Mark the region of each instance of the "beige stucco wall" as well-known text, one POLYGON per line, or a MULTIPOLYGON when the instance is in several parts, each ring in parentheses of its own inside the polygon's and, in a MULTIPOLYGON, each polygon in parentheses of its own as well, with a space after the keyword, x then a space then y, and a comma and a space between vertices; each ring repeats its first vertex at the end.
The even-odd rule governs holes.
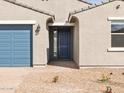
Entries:
POLYGON ((80 44, 79 45, 80 49, 79 58, 79 65, 82 66, 98 66, 96 65, 105 66, 103 65, 110 66, 115 66, 124 65, 124 52, 108 52, 107 49, 111 47, 111 21, 107 21, 108 17, 124 17, 124 2, 122 1, 116 1, 111 3, 110 3, 93 9, 79 13, 74 16, 77 16, 79 19, 79 40, 80 44), (118 5, 120 5, 120 8, 118 9, 116 9, 117 4, 118 5))
MULTIPOLYGON (((73 15, 76 16, 79 20, 79 31, 77 25, 74 31, 74 42, 73 51, 74 53, 73 58, 75 62, 81 66, 98 66, 98 65, 102 66, 107 65, 107 66, 112 65, 118 66, 120 65, 124 65, 123 60, 124 62, 124 52, 108 52, 107 49, 111 47, 111 21, 107 21, 108 17, 124 17, 124 2, 120 1, 116 1, 111 3, 86 11, 73 15), (117 5, 121 5, 119 9, 115 9, 117 5)), ((42 65, 47 64, 47 50, 49 47, 49 39, 48 32, 46 28, 46 21, 49 17, 49 16, 35 12, 31 10, 18 6, 12 4, 1 0, 0 3, 0 20, 34 20, 37 22, 33 27, 33 65, 42 65), (37 26, 37 24, 40 24, 41 28, 39 35, 35 35, 35 30, 37 26)), ((16 1, 21 2, 42 10, 44 10, 53 14, 55 14, 55 18, 56 18, 55 22, 63 22, 67 21, 69 12, 79 9, 83 7, 86 7, 88 4, 83 3, 76 0, 64 0, 60 2, 56 0, 50 0, 46 1, 38 0, 18 0, 16 1)))
POLYGON ((46 29, 46 21, 49 17, 49 16, 35 12, 31 10, 24 8, 23 8, 19 6, 14 5, 10 3, 2 1, 3 0, 0 0, 0 20, 35 20, 36 22, 35 26, 34 24, 33 27, 33 65, 42 65, 47 63, 47 49, 49 46, 48 35, 48 31, 46 29), (38 35, 35 35, 35 31, 38 24, 40 24, 41 29, 38 35))
MULTIPOLYGON (((49 36, 48 32, 46 28, 46 22, 49 17, 50 19, 50 16, 39 13, 35 11, 30 10, 23 7, 12 4, 8 2, 3 1, 5 0, 0 0, 0 21, 3 20, 33 20, 37 22, 35 23, 37 24, 33 25, 33 66, 38 65, 43 65, 47 64, 48 60, 48 55, 47 51, 49 47, 49 36), (37 35, 35 35, 35 31, 38 24, 40 25, 41 29, 40 28, 40 33, 37 35)), ((74 11, 75 9, 84 7, 88 6, 88 4, 81 2, 80 2, 77 0, 62 0, 61 2, 57 0, 47 0, 49 1, 43 0, 45 1, 39 0, 16 0, 16 1, 21 3, 26 4, 33 7, 33 8, 37 8, 39 9, 55 15, 55 22, 63 22, 67 21, 69 14, 69 12, 74 11)), ((74 58, 77 63, 79 62, 78 59, 78 52, 77 50, 79 49, 77 43, 76 38, 78 37, 78 33, 74 32, 75 33, 75 37, 74 39, 75 43, 74 52, 74 58)))
POLYGON ((70 12, 71 12, 79 8, 82 8, 88 6, 89 4, 84 3, 77 0, 47 0, 49 1, 45 0, 43 1, 41 0, 16 0, 17 2, 21 2, 36 8, 38 8, 42 10, 44 10, 53 14, 54 14, 56 19, 55 22, 64 22, 68 20, 69 11, 70 12))

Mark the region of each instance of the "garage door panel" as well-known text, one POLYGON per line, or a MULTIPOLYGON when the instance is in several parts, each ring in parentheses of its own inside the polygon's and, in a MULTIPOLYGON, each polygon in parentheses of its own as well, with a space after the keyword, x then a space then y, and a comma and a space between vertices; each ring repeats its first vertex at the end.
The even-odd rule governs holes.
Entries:
POLYGON ((30 59, 30 56, 26 56, 28 55, 24 56, 20 56, 22 57, 18 56, 14 56, 14 59, 30 59))
POLYGON ((16 58, 15 60, 14 58, 14 64, 25 64, 23 65, 28 64, 29 64, 30 60, 29 58, 22 58, 24 59, 20 58, 16 58))
POLYGON ((4 38, 6 40, 10 40, 10 37, 12 36, 4 35, 1 34, 0 37, 1 40, 2 38, 1 42, 4 38))
POLYGON ((0 43, 0 47, 7 47, 12 45, 9 43, 2 43, 1 45, 0 43))
POLYGON ((18 52, 14 52, 14 58, 29 58, 30 60, 30 51, 26 51, 22 52, 20 51, 16 51, 18 52))
POLYGON ((11 64, 0 64, 0 67, 11 67, 11 64))
POLYGON ((6 37, 0 37, 0 42, 3 43, 1 42, 5 42, 9 43, 11 41, 11 37, 7 36, 9 37, 4 36, 6 37))
POLYGON ((16 36, 13 38, 17 40, 20 39, 25 40, 31 37, 29 36, 24 36, 26 37, 22 36, 16 36))
POLYGON ((17 35, 19 34, 14 34, 14 38, 15 40, 20 39, 26 39, 30 38, 30 33, 25 33, 27 34, 17 35))
POLYGON ((32 52, 31 53, 32 48, 31 43, 32 39, 31 41, 31 36, 32 26, 30 25, 0 25, 0 66, 20 66, 18 67, 23 66, 31 66, 31 54, 32 52))
POLYGON ((11 36, 11 31, 9 30, 10 31, 6 30, 1 30, 1 27, 0 30, 1 31, 0 34, 1 32, 0 36, 2 37, 7 36, 11 36))
POLYGON ((3 64, 3 65, 6 64, 11 65, 10 62, 11 58, 0 58, 0 65, 3 64))
POLYGON ((10 46, 3 47, 5 46, 1 47, 0 46, 0 51, 10 51, 11 50, 11 46, 9 47, 10 46))
POLYGON ((7 51, 2 52, 4 51, 0 51, 0 58, 11 58, 12 53, 7 51))
POLYGON ((12 50, 17 51, 30 51, 31 49, 27 47, 14 47, 14 49, 12 50))
MULTIPOLYGON (((32 65, 26 64, 12 64, 11 67, 30 67, 32 65)), ((9 67, 11 66, 6 66, 9 67)))
POLYGON ((30 40, 25 40, 27 39, 23 40, 15 40, 12 42, 17 43, 28 44, 30 44, 30 40))
POLYGON ((30 47, 30 42, 28 45, 27 43, 25 44, 16 43, 15 45, 14 43, 14 47, 30 47))
POLYGON ((0 58, 0 64, 10 64, 10 62, 11 58, 0 58))
POLYGON ((17 34, 18 36, 23 36, 24 34, 25 36, 29 36, 29 33, 30 33, 29 30, 16 30, 16 31, 13 31, 13 34, 16 36, 17 34), (17 32, 18 31, 18 32, 17 32))

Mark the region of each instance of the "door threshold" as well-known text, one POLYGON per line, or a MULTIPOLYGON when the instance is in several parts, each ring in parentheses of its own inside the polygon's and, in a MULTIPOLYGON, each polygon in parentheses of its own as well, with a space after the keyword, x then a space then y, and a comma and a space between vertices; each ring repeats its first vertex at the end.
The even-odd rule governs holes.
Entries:
POLYGON ((53 61, 74 61, 71 59, 53 59, 55 60, 50 60, 50 62, 53 61))

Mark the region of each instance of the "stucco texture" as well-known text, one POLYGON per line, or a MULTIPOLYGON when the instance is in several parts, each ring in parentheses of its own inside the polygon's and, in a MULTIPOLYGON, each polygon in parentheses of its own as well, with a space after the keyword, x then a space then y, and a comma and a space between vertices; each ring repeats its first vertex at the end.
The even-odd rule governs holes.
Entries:
POLYGON ((85 7, 89 5, 90 4, 87 4, 77 0, 60 0, 62 1, 56 0, 16 0, 16 1, 24 3, 40 9, 43 10, 44 10, 51 13, 55 15, 56 19, 55 18, 55 22, 64 22, 68 20, 69 11, 70 12, 71 12, 79 8, 85 7))
POLYGON ((109 17, 124 17, 124 2, 122 1, 115 1, 110 3, 91 9, 90 9, 86 11, 79 13, 75 14, 74 16, 78 17, 79 21, 79 38, 80 46, 79 53, 79 65, 82 66, 123 66, 124 64, 124 52, 113 52, 107 51, 109 47, 110 49, 111 47, 111 21, 108 20, 109 17), (120 5, 120 8, 118 9, 115 8, 119 5, 120 5))
POLYGON ((0 12, 1 10, 0 16, 0 20, 35 20, 36 22, 35 26, 34 24, 33 27, 33 36, 32 34, 33 46, 32 44, 33 48, 33 54, 32 52, 33 58, 32 58, 33 60, 33 65, 39 65, 46 64, 47 62, 47 56, 48 40, 48 32, 45 25, 46 24, 46 20, 51 16, 49 16, 39 13, 36 12, 22 7, 20 6, 15 5, 4 1, 2 0, 0 2, 0 12), (39 24, 41 28, 39 33, 38 35, 34 35, 36 34, 35 31, 38 24, 39 24))
MULTIPOLYGON (((41 13, 39 13, 30 9, 25 8, 21 6, 16 5, 5 1, 4 0, 0 0, 0 20, 4 20, 2 21, 9 20, 32 20, 36 21, 36 24, 33 25, 33 37, 32 35, 33 45, 32 43, 33 49, 32 56, 33 62, 33 66, 38 65, 46 65, 48 61, 49 39, 49 32, 47 28, 46 29, 47 20, 52 17, 41 13), (39 23, 40 27, 40 29, 39 34, 36 35, 35 31, 39 23)), ((55 16, 55 22, 64 22, 68 20, 69 12, 70 12, 78 8, 81 8, 87 6, 88 4, 81 2, 80 2, 77 0, 63 0, 60 2, 57 0, 47 0, 49 1, 43 0, 45 1, 39 0, 16 0, 17 2, 33 7, 31 8, 39 9, 43 11, 45 11, 51 14, 54 14, 55 16)), ((78 60, 77 57, 76 60, 78 60)))

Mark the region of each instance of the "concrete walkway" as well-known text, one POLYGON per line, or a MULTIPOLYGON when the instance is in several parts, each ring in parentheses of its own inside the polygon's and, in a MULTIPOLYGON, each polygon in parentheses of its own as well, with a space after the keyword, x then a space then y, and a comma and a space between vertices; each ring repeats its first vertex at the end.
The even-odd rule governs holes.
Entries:
POLYGON ((72 61, 52 61, 47 64, 51 66, 61 67, 68 68, 77 69, 78 67, 76 63, 72 61))
POLYGON ((24 76, 32 71, 32 68, 0 68, 0 93, 15 93, 15 90, 18 85, 23 81, 24 77, 24 76))

